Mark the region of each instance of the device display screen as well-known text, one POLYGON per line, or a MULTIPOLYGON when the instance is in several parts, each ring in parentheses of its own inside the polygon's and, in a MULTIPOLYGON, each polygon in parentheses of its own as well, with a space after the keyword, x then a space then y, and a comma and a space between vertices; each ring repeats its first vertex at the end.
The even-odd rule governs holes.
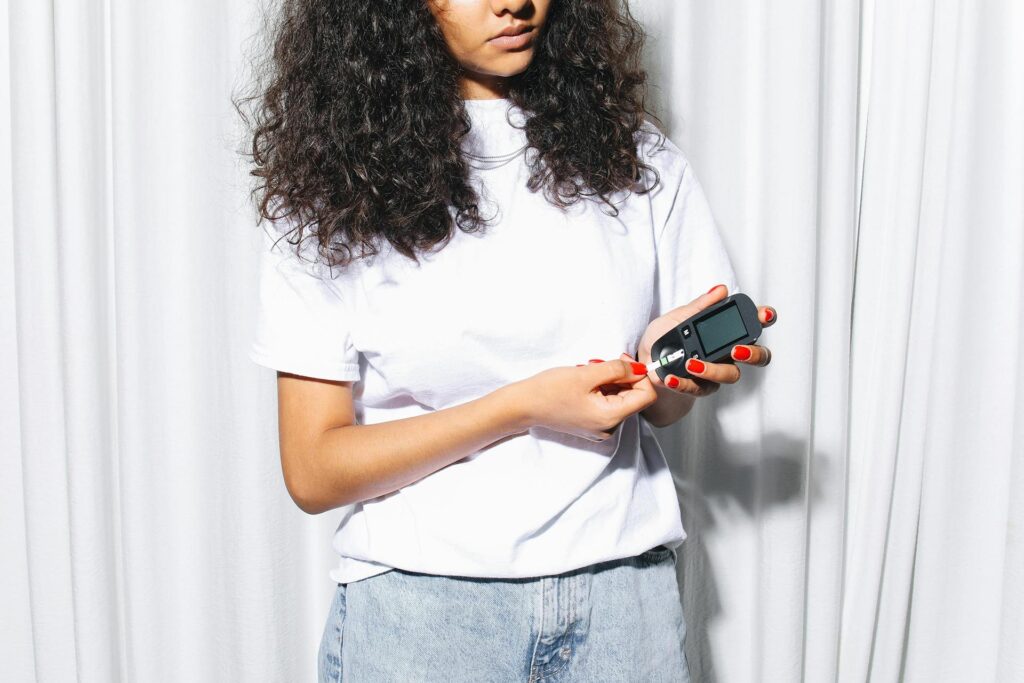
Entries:
POLYGON ((695 323, 698 335, 705 350, 705 355, 709 356, 732 343, 741 339, 748 334, 737 306, 734 304, 705 319, 695 323))

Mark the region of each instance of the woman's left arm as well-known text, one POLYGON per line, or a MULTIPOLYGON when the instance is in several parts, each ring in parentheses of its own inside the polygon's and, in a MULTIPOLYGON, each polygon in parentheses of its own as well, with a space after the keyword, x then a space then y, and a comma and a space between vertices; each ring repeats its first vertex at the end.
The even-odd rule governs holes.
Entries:
MULTIPOLYGON (((737 383, 741 375, 739 363, 762 367, 768 365, 771 359, 771 351, 766 347, 755 344, 734 346, 731 355, 736 364, 728 363, 713 363, 689 358, 686 369, 694 378, 680 378, 670 374, 662 381, 654 371, 649 372, 647 381, 654 383, 658 399, 640 413, 655 427, 664 427, 674 423, 689 413, 697 397, 705 396, 715 392, 723 384, 737 383)), ((671 329, 700 311, 728 296, 728 289, 723 285, 718 285, 690 303, 671 310, 650 322, 641 340, 637 360, 644 363, 651 363, 651 348, 654 342, 671 329)), ((778 318, 775 309, 769 306, 758 306, 758 317, 763 327, 772 326, 778 318)), ((623 358, 629 358, 629 354, 623 354, 623 358)))

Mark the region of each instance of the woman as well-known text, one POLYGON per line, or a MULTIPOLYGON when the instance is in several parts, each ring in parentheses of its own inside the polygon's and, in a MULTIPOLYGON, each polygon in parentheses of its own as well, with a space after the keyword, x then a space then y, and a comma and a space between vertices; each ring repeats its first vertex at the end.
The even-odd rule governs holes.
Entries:
MULTIPOLYGON (((649 427, 671 425, 687 414, 696 399, 740 378, 737 364, 691 363, 692 380, 646 373, 652 343, 682 320, 727 296, 736 280, 699 183, 681 152, 644 117, 640 28, 617 0, 392 0, 375 3, 335 0, 284 0, 266 73, 272 79, 258 91, 253 148, 261 215, 276 224, 262 253, 259 322, 250 356, 278 373, 281 456, 286 485, 295 502, 309 514, 342 508, 334 543, 341 560, 330 576, 338 585, 318 653, 320 681, 687 680, 683 620, 675 571, 676 549, 684 538, 673 480, 649 427)), ((769 350, 754 344, 732 350, 737 362, 766 366, 769 350)), ((771 325, 775 312, 762 305, 761 322, 771 325)))

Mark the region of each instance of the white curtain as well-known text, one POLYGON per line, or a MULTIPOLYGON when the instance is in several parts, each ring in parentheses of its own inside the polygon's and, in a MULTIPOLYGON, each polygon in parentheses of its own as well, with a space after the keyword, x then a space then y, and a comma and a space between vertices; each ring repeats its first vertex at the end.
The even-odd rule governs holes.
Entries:
MULTIPOLYGON (((659 433, 677 472, 687 540, 679 564, 694 681, 1024 681, 1024 371, 1019 360, 1024 331, 1024 6, 1018 0, 863 0, 856 2, 633 0, 647 28, 652 101, 671 137, 687 152, 711 200, 744 291, 779 310, 780 321, 762 337, 775 354, 768 369, 744 368, 744 381, 705 400, 682 423, 659 433)), ((0 25, 0 229, 0 673, 4 681, 314 681, 315 655, 331 592, 333 514, 307 517, 287 497, 277 461, 275 379, 244 355, 253 323, 256 237, 230 94, 242 81, 248 38, 259 28, 256 0, 4 0, 0 25)))
POLYGON ((687 539, 681 576, 692 637, 686 645, 693 672, 700 681, 1024 681, 1024 459, 1024 371, 1019 360, 1024 316, 1024 3, 970 0, 827 2, 663 1, 639 5, 653 34, 650 49, 659 108, 702 178, 746 292, 779 308, 779 321, 762 339, 775 353, 771 367, 749 370, 742 385, 724 389, 666 437, 679 473, 687 539))

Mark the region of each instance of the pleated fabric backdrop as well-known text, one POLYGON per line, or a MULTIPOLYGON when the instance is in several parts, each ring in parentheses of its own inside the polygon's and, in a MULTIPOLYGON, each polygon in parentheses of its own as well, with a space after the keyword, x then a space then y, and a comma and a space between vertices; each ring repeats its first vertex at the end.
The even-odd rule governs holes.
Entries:
MULTIPOLYGON (((775 359, 704 401, 680 424, 659 432, 677 474, 687 539, 679 564, 694 681, 1024 681, 1024 373, 1019 357, 1024 329, 1024 4, 1011 0, 804 2, 637 0, 631 5, 648 28, 652 105, 693 164, 715 211, 744 291, 779 310, 781 320, 763 336, 775 359)), ((274 376, 248 362, 258 246, 230 93, 241 84, 259 15, 256 1, 5 0, 0 21, 9 48, 0 51, 0 363, 0 676, 6 681, 315 681, 315 653, 330 597, 332 512, 309 518, 287 498, 278 463, 274 376)))

